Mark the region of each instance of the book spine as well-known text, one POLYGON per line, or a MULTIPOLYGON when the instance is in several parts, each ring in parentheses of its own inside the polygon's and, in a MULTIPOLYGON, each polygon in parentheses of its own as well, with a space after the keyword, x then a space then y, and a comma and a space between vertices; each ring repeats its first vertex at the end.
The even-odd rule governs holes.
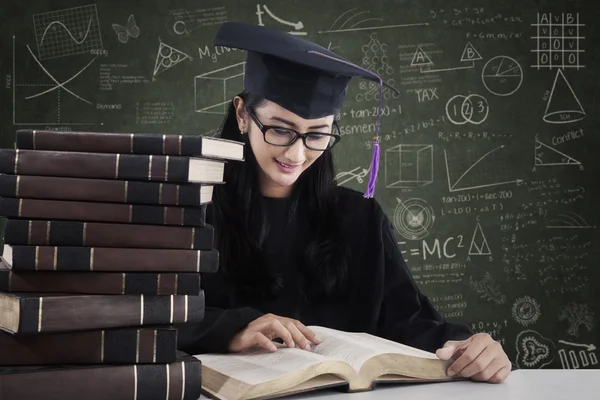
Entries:
POLYGON ((16 130, 16 149, 85 152, 142 154, 152 155, 189 156, 202 156, 202 136, 165 135, 142 133, 113 133, 80 131, 62 132, 43 130, 16 130))
POLYGON ((25 220, 8 219, 6 223, 4 244, 13 245, 110 247, 179 249, 208 250, 213 248, 214 236, 213 227, 207 223, 204 227, 187 227, 123 224, 116 224, 92 222, 25 220))
POLYGON ((205 225, 206 211, 206 206, 194 207, 178 207, 105 203, 103 203, 32 199, 13 198, 0 198, 0 215, 7 217, 35 219, 50 219, 84 221, 94 221, 119 223, 201 227, 205 225))
POLYGON ((49 333, 42 335, 14 335, 4 332, 0 332, 0 365, 24 366, 30 365, 71 364, 127 364, 150 363, 167 363, 174 362, 176 358, 177 336, 177 328, 165 326, 154 328, 120 328, 74 332, 49 333))
POLYGON ((166 364, 149 364, 88 366, 79 368, 67 367, 43 370, 27 370, 0 375, 0 399, 6 400, 43 399, 78 400, 197 400, 201 397, 202 376, 200 360, 191 357, 184 360, 166 364))
POLYGON ((171 183, 111 180, 78 178, 0 174, 0 197, 32 198, 117 203, 186 206, 201 206, 201 193, 203 185, 198 183, 175 184, 171 183))
POLYGON ((35 333, 76 331, 122 327, 185 323, 190 322, 201 322, 204 316, 204 294, 202 290, 198 296, 160 296, 126 295, 117 296, 111 295, 94 295, 40 296, 20 294, 19 322, 18 331, 12 333, 35 333))
POLYGON ((183 272, 212 273, 217 272, 219 264, 219 253, 217 249, 201 250, 122 248, 84 247, 66 246, 12 246, 12 263, 11 268, 16 271, 36 270, 41 271, 67 271, 142 272, 183 272))
POLYGON ((129 273, 107 272, 90 273, 74 272, 16 272, 6 269, 0 269, 0 291, 9 292, 57 293, 131 295, 197 295, 200 291, 200 274, 192 273, 173 274, 169 273, 129 273))
POLYGON ((181 156, 172 156, 94 153, 47 151, 12 149, 0 149, 0 173, 19 175, 27 175, 50 176, 126 180, 177 182, 183 183, 188 182, 189 170, 189 158, 181 156))

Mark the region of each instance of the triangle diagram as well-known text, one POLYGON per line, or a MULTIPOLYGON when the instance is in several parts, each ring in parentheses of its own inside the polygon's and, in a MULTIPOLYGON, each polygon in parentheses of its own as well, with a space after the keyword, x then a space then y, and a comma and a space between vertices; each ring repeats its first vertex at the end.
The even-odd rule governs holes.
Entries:
POLYGON ((157 54, 153 75, 155 76, 169 69, 183 61, 187 59, 191 59, 191 57, 179 50, 160 41, 160 45, 157 54))
POLYGON ((581 163, 575 159, 543 143, 536 139, 535 150, 535 165, 538 166, 568 165, 581 165, 581 163))
POLYGON ((417 49, 413 57, 411 64, 411 66, 417 66, 432 65, 433 63, 427 55, 420 47, 421 46, 417 46, 417 49))
POLYGON ((480 223, 478 222, 473 234, 469 250, 469 255, 490 255, 491 253, 490 249, 488 245, 487 240, 482 230, 480 223))
POLYGON ((470 61, 481 60, 482 58, 480 54, 479 53, 469 41, 465 47, 465 48, 461 57, 461 62, 466 61, 470 61))
POLYGON ((584 118, 586 114, 582 106, 572 88, 561 69, 558 68, 544 115, 543 120, 548 123, 568 123, 578 121, 584 118))

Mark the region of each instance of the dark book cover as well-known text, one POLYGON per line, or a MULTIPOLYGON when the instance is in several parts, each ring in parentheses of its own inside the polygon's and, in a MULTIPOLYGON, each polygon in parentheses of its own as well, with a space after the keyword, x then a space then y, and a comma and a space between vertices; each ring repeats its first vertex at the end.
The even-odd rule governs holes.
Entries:
POLYGON ((52 200, 17 198, 0 198, 0 216, 27 219, 41 219, 87 221, 119 223, 177 226, 186 226, 203 227, 206 222, 206 206, 192 207, 184 207, 141 205, 110 203, 52 200))
POLYGON ((122 327, 201 322, 204 317, 205 300, 203 290, 198 296, 181 295, 161 296, 129 295, 83 295, 20 293, 10 293, 0 292, 0 328, 10 333, 32 333, 61 332, 122 327))
POLYGON ((87 272, 13 271, 0 259, 0 291, 14 292, 84 294, 129 295, 198 295, 200 291, 200 273, 163 273, 87 272))
POLYGON ((208 224, 203 227, 186 227, 90 222, 6 219, 6 223, 4 243, 11 245, 62 246, 113 247, 179 249, 208 250, 214 248, 214 228, 208 224))
POLYGON ((170 363, 176 361, 177 339, 177 329, 173 326, 164 325, 152 327, 117 328, 110 329, 38 334, 28 334, 14 335, 0 330, 0 366, 24 366, 70 364, 133 364, 156 363, 170 363))
POLYGON ((84 366, 80 365, 13 367, 0 367, 0 400, 83 400, 198 400, 201 394, 202 376, 200 360, 183 352, 177 351, 177 361, 171 363, 155 364, 109 365, 94 365, 84 366))
POLYGON ((202 250, 135 248, 90 247, 74 246, 46 246, 10 245, 6 244, 1 258, 14 271, 55 271, 126 272, 183 272, 212 273, 217 272, 219 265, 219 253, 218 249, 202 250))
POLYGON ((180 184, 160 182, 152 182, 64 177, 0 174, 0 197, 45 199, 115 203, 182 206, 195 207, 212 202, 214 186, 200 183, 184 183, 180 184))

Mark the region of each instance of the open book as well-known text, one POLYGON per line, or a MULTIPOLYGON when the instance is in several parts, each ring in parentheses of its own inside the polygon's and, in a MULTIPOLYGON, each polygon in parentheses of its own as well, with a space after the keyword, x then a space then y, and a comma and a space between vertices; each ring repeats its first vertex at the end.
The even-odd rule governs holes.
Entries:
POLYGON ((446 372, 452 361, 442 361, 434 354, 364 333, 350 333, 317 326, 309 326, 317 335, 321 341, 318 345, 312 345, 312 351, 278 345, 278 350, 272 353, 257 346, 244 352, 224 354, 203 354, 194 356, 202 361, 202 390, 207 396, 219 399, 236 400, 282 397, 288 395, 335 386, 345 386, 349 392, 373 390, 376 382, 423 382, 456 380, 465 378, 448 377, 446 372))

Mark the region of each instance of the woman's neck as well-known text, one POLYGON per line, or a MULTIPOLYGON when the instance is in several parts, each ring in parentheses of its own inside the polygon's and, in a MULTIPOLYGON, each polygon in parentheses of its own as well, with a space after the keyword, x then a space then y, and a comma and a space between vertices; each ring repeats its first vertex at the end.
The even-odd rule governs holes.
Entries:
POLYGON ((273 198, 285 198, 290 196, 292 192, 293 185, 287 186, 282 186, 278 185, 271 180, 261 171, 259 175, 259 179, 260 191, 263 196, 273 198))

